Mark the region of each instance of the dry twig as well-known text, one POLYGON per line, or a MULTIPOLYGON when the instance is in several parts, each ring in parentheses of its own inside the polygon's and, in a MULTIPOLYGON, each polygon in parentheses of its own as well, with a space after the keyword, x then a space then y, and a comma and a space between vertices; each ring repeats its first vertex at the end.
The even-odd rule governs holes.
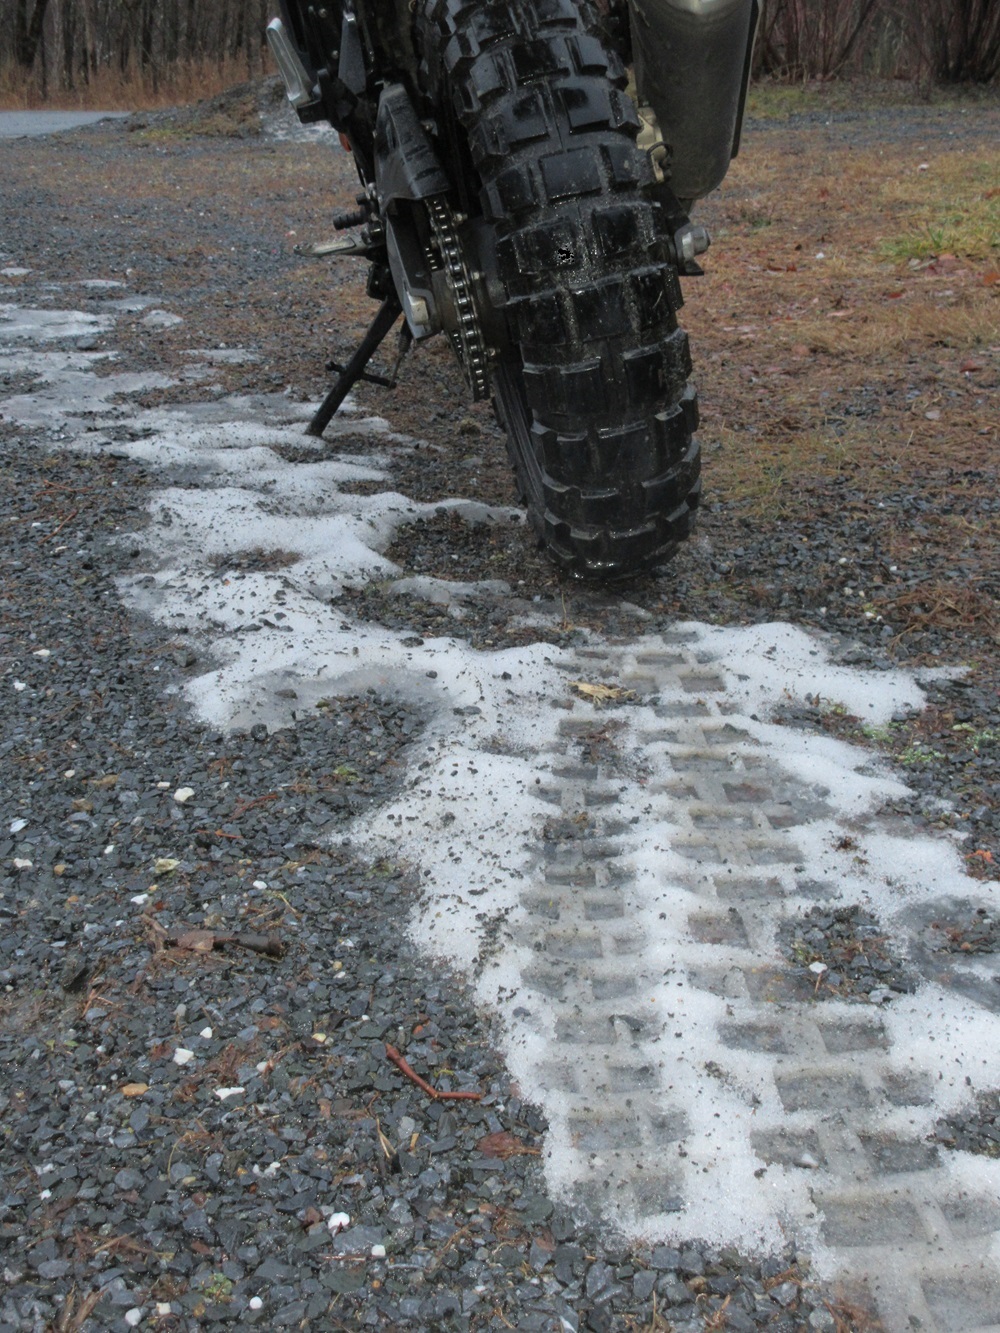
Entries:
POLYGON ((405 1059, 395 1047, 387 1043, 385 1047, 386 1056, 401 1072, 418 1086, 434 1100, 472 1100, 477 1101, 481 1099, 482 1094, 478 1092, 466 1091, 441 1091, 435 1088, 414 1071, 405 1059))

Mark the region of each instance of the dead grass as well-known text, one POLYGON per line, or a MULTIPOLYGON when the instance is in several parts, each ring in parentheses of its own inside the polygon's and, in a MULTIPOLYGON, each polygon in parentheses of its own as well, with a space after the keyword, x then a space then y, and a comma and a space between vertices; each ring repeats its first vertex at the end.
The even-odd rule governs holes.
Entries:
MULTIPOLYGON (((815 131, 794 129, 750 139, 718 197, 705 203, 706 220, 717 239, 683 316, 691 338, 702 400, 707 500, 723 504, 752 524, 771 525, 776 517, 804 524, 849 505, 878 504, 881 495, 906 490, 949 508, 958 476, 985 495, 995 494, 1000 456, 996 401, 1000 378, 1000 181, 1000 152, 978 141, 928 142, 891 149, 872 136, 816 151, 815 131), (935 235, 933 256, 911 238, 935 235)), ((921 535, 922 550, 949 568, 958 553, 995 567, 996 520, 964 506, 965 526, 921 535)), ((967 607, 955 609, 951 589, 921 611, 899 604, 905 627, 929 615, 954 628, 966 623, 967 607)), ((993 624, 994 605, 986 598, 977 619, 993 624)))
POLYGON ((753 511, 777 514, 802 505, 803 497, 792 492, 804 476, 827 483, 845 474, 855 472, 866 450, 867 441, 860 431, 841 438, 818 431, 797 431, 787 423, 777 422, 748 438, 746 433, 726 426, 714 431, 715 447, 709 451, 706 461, 720 496, 730 503, 741 504, 753 511))
POLYGON ((150 71, 133 66, 124 72, 107 68, 99 70, 90 83, 72 90, 53 89, 43 98, 37 70, 26 74, 13 65, 0 69, 0 110, 147 110, 182 105, 213 97, 261 73, 259 68, 248 69, 246 61, 224 59, 193 62, 172 66, 154 78, 150 71))
POLYGON ((976 106, 989 99, 989 90, 974 86, 928 87, 908 79, 842 78, 829 80, 764 78, 754 82, 748 92, 747 115, 759 120, 781 120, 797 114, 813 112, 876 111, 881 109, 910 106, 960 110, 976 106))
POLYGON ((775 330, 781 346, 792 348, 804 344, 810 352, 838 356, 853 356, 868 360, 903 350, 925 352, 937 346, 970 352, 988 346, 1000 337, 1000 299, 983 287, 969 291, 960 301, 950 296, 937 298, 915 295, 907 301, 905 292, 879 301, 875 291, 866 303, 820 316, 808 316, 795 322, 794 327, 775 330))
POLYGON ((75 1286, 67 1296, 54 1327, 57 1333, 76 1333, 84 1328, 102 1295, 99 1287, 80 1297, 75 1286))
POLYGON ((900 636, 931 626, 959 633, 976 629, 1000 643, 1000 604, 983 590, 981 579, 959 586, 941 579, 899 594, 891 599, 894 620, 906 622, 900 636))

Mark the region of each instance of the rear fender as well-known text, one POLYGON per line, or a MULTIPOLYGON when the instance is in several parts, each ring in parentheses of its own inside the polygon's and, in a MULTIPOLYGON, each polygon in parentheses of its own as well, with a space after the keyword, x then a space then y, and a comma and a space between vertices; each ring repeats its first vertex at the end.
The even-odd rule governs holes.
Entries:
POLYGON ((670 156, 669 183, 676 197, 687 202, 706 195, 719 186, 738 147, 758 9, 757 0, 628 0, 639 101, 651 105, 670 156))

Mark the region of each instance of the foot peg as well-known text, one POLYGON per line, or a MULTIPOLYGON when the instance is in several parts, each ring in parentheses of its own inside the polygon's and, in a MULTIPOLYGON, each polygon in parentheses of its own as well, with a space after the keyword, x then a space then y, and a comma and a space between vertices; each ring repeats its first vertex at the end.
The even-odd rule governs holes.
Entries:
POLYGON ((327 241, 298 245, 294 246, 294 253, 307 257, 321 258, 326 257, 350 257, 371 258, 384 251, 384 243, 373 244, 362 235, 337 238, 327 241))

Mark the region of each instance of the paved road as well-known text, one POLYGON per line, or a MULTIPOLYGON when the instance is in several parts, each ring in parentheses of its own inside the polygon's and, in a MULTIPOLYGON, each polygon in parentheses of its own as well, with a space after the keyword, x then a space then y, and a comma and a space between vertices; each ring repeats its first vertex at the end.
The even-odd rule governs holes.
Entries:
POLYGON ((131 114, 126 112, 98 111, 9 111, 0 113, 0 139, 30 137, 53 134, 92 124, 108 118, 119 118, 131 114))

